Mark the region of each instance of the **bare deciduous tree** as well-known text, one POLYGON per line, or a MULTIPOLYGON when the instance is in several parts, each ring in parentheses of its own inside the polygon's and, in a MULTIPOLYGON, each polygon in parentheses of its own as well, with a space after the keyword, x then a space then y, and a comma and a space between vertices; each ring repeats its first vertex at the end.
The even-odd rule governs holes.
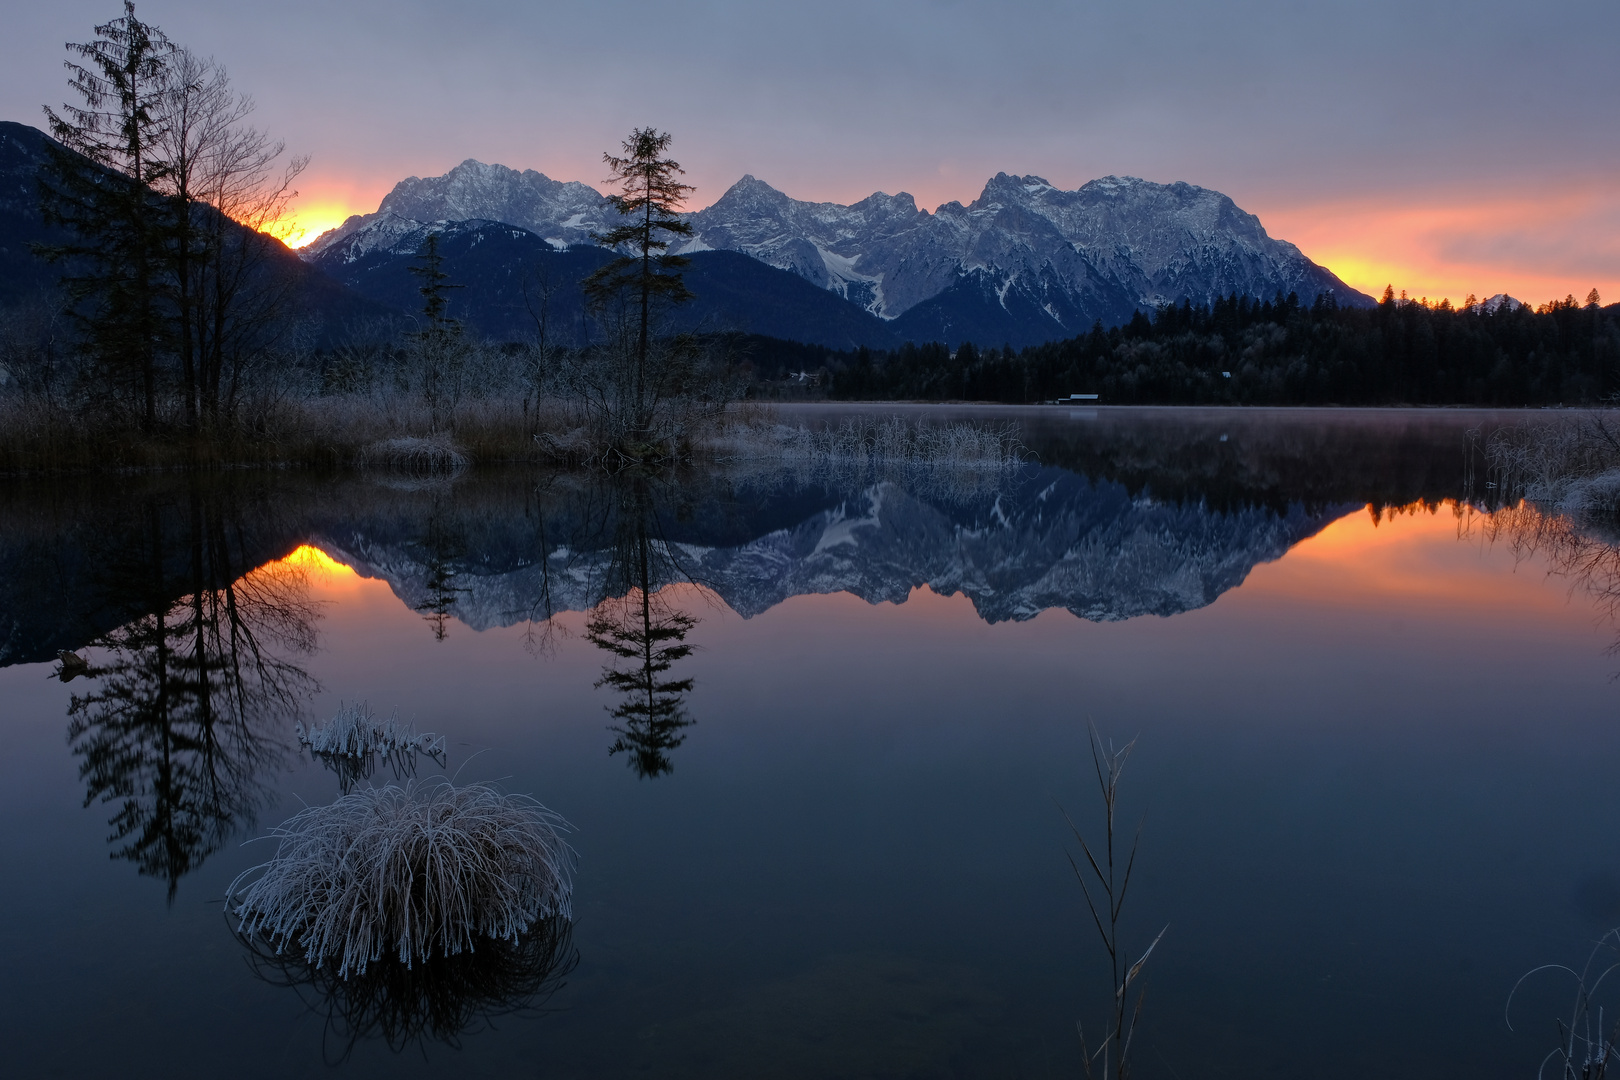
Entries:
POLYGON ((255 108, 252 99, 233 90, 224 66, 181 47, 170 59, 162 106, 166 121, 157 148, 165 164, 155 188, 168 199, 171 209, 167 250, 178 325, 176 334, 187 421, 213 422, 234 410, 248 372, 267 357, 283 332, 295 279, 271 261, 281 242, 276 234, 296 193, 292 185, 309 160, 301 156, 279 166, 285 146, 248 122, 255 108))

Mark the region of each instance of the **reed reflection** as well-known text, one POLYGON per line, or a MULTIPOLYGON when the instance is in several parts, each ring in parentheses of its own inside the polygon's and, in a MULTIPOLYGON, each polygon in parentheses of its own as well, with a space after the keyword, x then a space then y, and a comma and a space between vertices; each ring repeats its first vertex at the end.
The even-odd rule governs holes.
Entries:
MULTIPOLYGON (((185 529, 171 531, 172 516, 148 506, 145 535, 123 536, 118 555, 101 564, 102 570, 143 614, 91 641, 93 661, 82 665, 90 686, 70 700, 68 742, 80 761, 86 808, 94 801, 117 806, 110 820, 113 857, 134 862, 140 874, 165 879, 171 903, 181 880, 250 820, 270 793, 265 781, 285 753, 278 733, 319 688, 297 660, 315 649, 318 612, 301 567, 277 562, 244 574, 220 509, 193 493, 185 529)), ((74 667, 64 658, 62 676, 74 667)))
MULTIPOLYGON (((1603 621, 1620 627, 1620 534, 1611 523, 1596 519, 1579 520, 1571 515, 1547 510, 1526 499, 1516 505, 1488 510, 1477 517, 1466 513, 1461 531, 1465 537, 1476 526, 1487 541, 1505 543, 1517 559, 1542 558, 1552 574, 1566 580, 1572 588, 1593 600, 1603 621)), ((1620 657, 1620 633, 1607 652, 1620 657)))

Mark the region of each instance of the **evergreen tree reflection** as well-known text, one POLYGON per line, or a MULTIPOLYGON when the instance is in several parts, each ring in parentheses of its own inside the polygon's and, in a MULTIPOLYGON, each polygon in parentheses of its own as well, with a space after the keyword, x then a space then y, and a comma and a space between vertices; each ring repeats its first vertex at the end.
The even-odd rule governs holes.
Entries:
POLYGON ((122 536, 123 546, 103 567, 144 613, 101 637, 90 646, 104 655, 85 672, 93 686, 70 700, 68 737, 86 786, 85 806, 98 801, 118 807, 110 820, 113 857, 133 861, 141 874, 165 879, 171 903, 181 877, 195 869, 239 827, 249 823, 268 792, 261 778, 275 767, 284 749, 273 734, 318 688, 293 657, 313 651, 318 607, 309 599, 307 579, 298 567, 278 562, 246 574, 220 507, 193 491, 187 507, 189 520, 179 530, 157 505, 147 507, 145 536, 122 536))
POLYGON ((693 679, 668 677, 672 666, 695 650, 684 640, 699 620, 673 607, 659 587, 660 583, 684 578, 668 544, 658 538, 658 514, 647 482, 629 482, 612 491, 612 553, 600 600, 587 619, 586 638, 611 656, 595 686, 610 688, 621 696, 620 702, 608 709, 615 722, 609 729, 617 736, 608 754, 625 753, 632 769, 641 777, 652 778, 672 771, 670 752, 685 741, 684 729, 694 724, 684 702, 693 687, 693 679))
POLYGON ((445 640, 448 634, 449 612, 465 588, 459 585, 458 560, 465 554, 465 547, 456 531, 446 524, 441 507, 436 503, 429 513, 423 543, 426 597, 414 607, 430 625, 436 642, 445 640))

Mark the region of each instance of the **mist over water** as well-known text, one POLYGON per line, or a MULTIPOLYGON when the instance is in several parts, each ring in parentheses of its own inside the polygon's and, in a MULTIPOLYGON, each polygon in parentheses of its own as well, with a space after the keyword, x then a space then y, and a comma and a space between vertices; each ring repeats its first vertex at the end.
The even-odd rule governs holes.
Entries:
POLYGON ((1169 925, 1149 965, 1138 1076, 1527 1076, 1551 1046, 1569 995, 1553 981, 1527 983, 1503 1023, 1508 991, 1534 965, 1579 960, 1619 918, 1614 653, 1612 548, 1538 525, 1531 510, 1491 513, 1465 433, 1507 420, 1471 412, 996 410, 1019 420, 1031 460, 1018 471, 739 468, 612 481, 521 471, 474 471, 444 482, 270 473, 6 487, 0 494, 0 700, 12 745, 0 769, 10 887, 0 893, 0 948, 13 960, 0 1011, 16 1075, 541 1075, 1078 1076, 1074 1020, 1101 1018, 1109 977, 1066 855, 1065 808, 1084 831, 1099 828, 1086 725, 1137 745, 1122 783, 1124 820, 1146 820, 1123 931, 1137 950, 1169 925), (533 796, 574 825, 573 921, 472 961, 335 986, 243 948, 222 908, 227 884, 274 851, 260 836, 304 807, 333 803, 346 779, 300 749, 295 729, 355 703, 445 738, 445 757, 413 759, 418 779, 444 775, 533 796))

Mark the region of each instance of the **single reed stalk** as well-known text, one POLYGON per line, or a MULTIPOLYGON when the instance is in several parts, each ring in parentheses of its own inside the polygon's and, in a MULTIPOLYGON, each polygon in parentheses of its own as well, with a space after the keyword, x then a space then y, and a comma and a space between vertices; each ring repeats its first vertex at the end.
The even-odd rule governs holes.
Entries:
POLYGON ((1094 725, 1088 725, 1094 766, 1105 813, 1105 835, 1101 860, 1065 811, 1064 816, 1083 853, 1090 878, 1070 853, 1068 857, 1110 961, 1112 1000, 1109 1022, 1101 1042, 1092 1049, 1082 1023, 1077 1021, 1086 1078, 1107 1077, 1124 1080, 1130 1075, 1132 1043, 1142 1012, 1146 989, 1138 990, 1133 1007, 1129 995, 1147 960, 1169 927, 1165 927, 1134 962, 1121 944, 1119 926, 1139 844, 1142 823, 1138 824, 1121 871, 1116 850, 1116 818, 1119 781, 1126 761, 1135 744, 1135 739, 1116 751, 1110 743, 1105 746, 1094 725))

